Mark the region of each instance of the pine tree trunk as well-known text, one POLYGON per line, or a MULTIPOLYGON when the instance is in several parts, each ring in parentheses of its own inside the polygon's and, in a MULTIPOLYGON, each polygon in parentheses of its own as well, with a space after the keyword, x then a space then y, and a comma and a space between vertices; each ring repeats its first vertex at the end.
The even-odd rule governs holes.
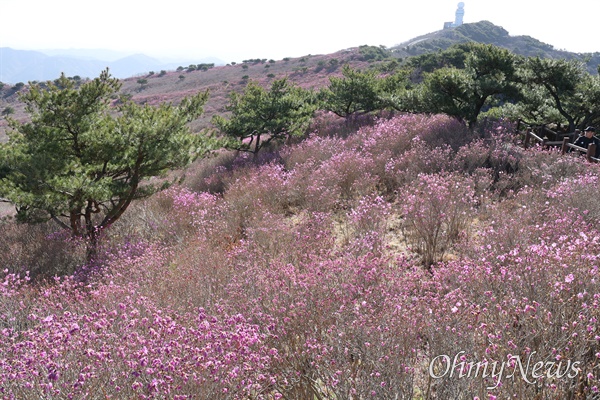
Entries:
POLYGON ((97 258, 99 240, 97 228, 94 226, 89 229, 87 233, 86 248, 86 256, 87 266, 93 266, 97 258))

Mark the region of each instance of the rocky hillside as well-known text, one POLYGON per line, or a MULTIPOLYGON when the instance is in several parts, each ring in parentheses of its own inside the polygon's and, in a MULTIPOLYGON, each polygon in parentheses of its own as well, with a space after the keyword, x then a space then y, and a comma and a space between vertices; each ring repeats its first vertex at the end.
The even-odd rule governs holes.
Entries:
MULTIPOLYGON (((279 60, 253 59, 238 64, 203 68, 187 68, 164 71, 156 71, 152 74, 148 73, 135 77, 123 79, 121 92, 139 103, 158 104, 162 102, 177 102, 184 97, 209 89, 210 97, 203 116, 195 122, 193 129, 198 130, 207 126, 213 114, 223 112, 230 91, 242 91, 248 81, 252 80, 267 85, 275 79, 286 77, 305 88, 317 88, 328 84, 329 76, 340 73, 342 65, 347 63, 356 68, 367 68, 377 61, 369 60, 370 54, 365 54, 365 47, 359 47, 325 55, 307 55, 302 57, 279 60)), ((0 90, 0 113, 9 108, 11 117, 20 120, 26 118, 23 104, 19 100, 19 91, 25 90, 27 86, 13 85, 5 85, 0 90)), ((8 127, 5 118, 0 118, 0 141, 6 140, 4 133, 8 127)), ((377 49, 368 45, 367 49, 377 49)))

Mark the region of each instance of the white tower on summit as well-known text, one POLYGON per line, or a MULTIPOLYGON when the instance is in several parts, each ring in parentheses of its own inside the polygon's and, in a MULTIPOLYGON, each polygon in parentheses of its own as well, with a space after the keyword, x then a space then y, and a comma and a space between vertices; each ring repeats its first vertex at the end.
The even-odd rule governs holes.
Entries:
POLYGON ((457 10, 455 14, 455 21, 453 25, 454 26, 459 26, 463 24, 464 10, 464 2, 460 2, 459 1, 457 10))

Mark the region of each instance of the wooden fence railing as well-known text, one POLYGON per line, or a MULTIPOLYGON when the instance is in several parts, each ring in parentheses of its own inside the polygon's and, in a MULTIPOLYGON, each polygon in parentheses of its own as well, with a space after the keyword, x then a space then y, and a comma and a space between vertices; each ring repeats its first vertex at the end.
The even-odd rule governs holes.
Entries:
POLYGON ((522 135, 524 135, 523 142, 523 146, 526 148, 535 144, 548 148, 553 147, 560 147, 562 154, 572 151, 576 151, 585 154, 586 159, 590 162, 600 162, 600 159, 594 157, 596 150, 596 145, 592 143, 588 147, 587 149, 576 145, 570 142, 576 137, 576 132, 568 133, 555 132, 544 125, 532 126, 519 121, 517 125, 517 131, 522 135), (526 124, 526 129, 524 132, 520 130, 522 124, 526 124))
POLYGON ((561 153, 564 154, 570 150, 568 149, 572 149, 581 153, 585 153, 586 159, 590 162, 599 162, 600 159, 593 157, 596 153, 596 144, 592 143, 586 148, 581 147, 569 142, 569 138, 564 138, 563 143, 561 149, 561 153))

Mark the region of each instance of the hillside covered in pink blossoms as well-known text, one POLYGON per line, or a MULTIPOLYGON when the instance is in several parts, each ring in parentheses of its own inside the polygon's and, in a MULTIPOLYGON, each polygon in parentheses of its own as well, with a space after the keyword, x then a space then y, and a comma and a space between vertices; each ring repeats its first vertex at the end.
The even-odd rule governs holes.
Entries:
POLYGON ((0 399, 337 399, 600 399, 600 292, 599 287, 600 233, 600 166, 576 157, 538 148, 524 150, 509 123, 482 124, 474 131, 443 115, 400 114, 350 123, 323 113, 308 138, 250 157, 226 150, 192 165, 177 184, 143 201, 138 201, 107 233, 95 264, 84 265, 84 247, 44 224, 31 226, 2 221, 0 307, 0 399))

